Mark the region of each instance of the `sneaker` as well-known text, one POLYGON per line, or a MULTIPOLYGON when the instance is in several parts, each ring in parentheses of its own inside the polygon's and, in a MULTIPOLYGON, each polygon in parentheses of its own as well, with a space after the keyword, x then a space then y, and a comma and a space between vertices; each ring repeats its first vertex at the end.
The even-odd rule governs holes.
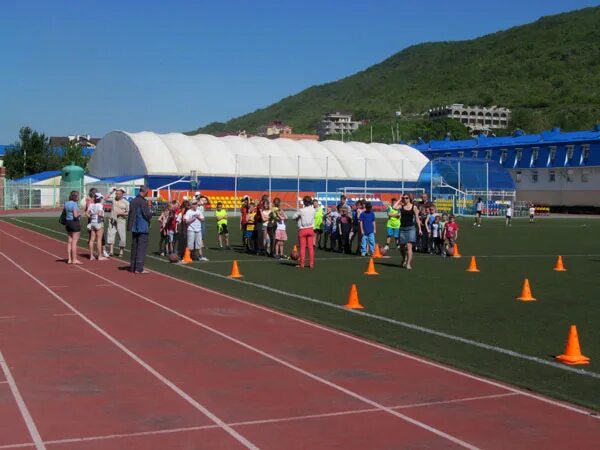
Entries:
POLYGON ((106 258, 110 257, 109 253, 105 250, 107 249, 103 249, 103 250, 102 254, 104 258, 106 258))
POLYGON ((203 261, 205 262, 209 261, 209 259, 203 256, 204 257, 200 257, 199 260, 199 261, 203 261))

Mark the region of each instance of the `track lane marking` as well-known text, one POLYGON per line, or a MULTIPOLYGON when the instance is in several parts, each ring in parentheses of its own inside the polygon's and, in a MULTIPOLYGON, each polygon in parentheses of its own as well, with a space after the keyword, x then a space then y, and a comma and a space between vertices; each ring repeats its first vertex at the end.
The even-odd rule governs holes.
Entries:
MULTIPOLYGON (((197 426, 165 429, 142 432, 125 433, 74 438, 69 438, 45 441, 45 444, 50 445, 114 439, 166 434, 172 434, 184 432, 205 430, 218 428, 218 425, 204 425, 202 426, 197 426)), ((367 409, 359 409, 316 414, 266 419, 232 422, 227 424, 233 427, 238 427, 268 424, 299 421, 324 418, 363 414, 375 412, 381 412, 375 408, 369 408, 367 409)), ((474 397, 468 397, 455 399, 411 404, 392 406, 391 409, 404 409, 431 406, 453 403, 457 403, 491 399, 502 397, 516 396, 521 394, 515 393, 505 393, 503 394, 493 394, 474 397)), ((0 449, 5 449, 27 447, 34 445, 32 444, 24 443, 18 444, 0 445, 0 449)))
POLYGON ((1 368, 5 378, 5 383, 7 383, 16 402, 19 410, 35 446, 36 450, 44 450, 46 448, 35 423, 29 411, 19 390, 1 350, 0 351, 0 368, 1 368))
MULTIPOLYGON (((80 265, 75 265, 76 268, 100 279, 153 305, 236 344, 314 380, 330 387, 371 406, 405 421, 465 448, 473 450, 479 449, 478 447, 406 415, 396 411, 377 402, 305 370, 269 353, 198 321, 188 316, 117 283, 80 265)), ((11 262, 73 311, 79 314, 81 318, 100 332, 112 342, 124 351, 157 377, 162 376, 118 341, 93 322, 53 291, 47 288, 42 282, 0 251, 1 255, 11 262)), ((1 231, 28 246, 56 258, 55 254, 36 246, 8 233, 1 231)), ((170 387, 181 395, 185 395, 189 398, 188 402, 195 401, 176 386, 163 377, 165 384, 170 383, 170 387)), ((226 427, 225 423, 221 421, 222 425, 226 427)), ((221 420, 215 417, 214 421, 221 420)), ((199 408, 205 408, 198 404, 199 408)), ((229 427, 231 431, 236 432, 229 427)))
MULTIPOLYGON (((191 287, 202 290, 263 311, 325 331, 365 345, 433 367, 455 374, 526 396, 536 400, 580 414, 600 419, 599 415, 590 410, 583 409, 511 386, 451 367, 408 353, 338 330, 288 314, 245 300, 166 274, 156 271, 152 271, 157 275, 186 284, 191 287)), ((4 221, 7 224, 19 230, 23 230, 40 236, 48 240, 59 241, 45 234, 4 221)), ((17 219, 12 219, 19 222, 63 236, 66 234, 53 229, 17 219)), ((227 279, 236 282, 240 280, 233 280, 221 275, 206 271, 200 271, 211 275, 227 279)), ((180 266, 181 267, 194 270, 196 269, 187 265, 180 266)), ((148 256, 162 262, 169 262, 158 258, 148 256)), ((352 311, 358 314, 357 310, 348 310, 344 308, 345 312, 352 311)), ((331 307, 338 307, 338 305, 326 304, 331 307)), ((566 367, 557 366, 562 370, 566 367)), ((112 260, 119 263, 124 261, 112 260)), ((594 256, 592 255, 579 255, 583 256, 594 256)))
MULTIPOLYGON (((82 313, 63 298, 44 284, 40 279, 36 277, 3 252, 0 252, 0 255, 29 277, 51 295, 107 339, 114 345, 122 351, 134 361, 144 368, 156 378, 186 401, 196 409, 201 412, 248 449, 257 450, 259 449, 253 444, 205 407, 155 369, 106 331, 82 313)), ((39 443, 43 446, 38 449, 45 448, 40 438, 39 443)), ((4 362, 0 352, 0 363, 4 362)), ((46 250, 40 249, 46 253, 49 254, 46 250)), ((37 442, 34 436, 34 442, 37 442)), ((89 271, 85 272, 94 273, 89 271)))

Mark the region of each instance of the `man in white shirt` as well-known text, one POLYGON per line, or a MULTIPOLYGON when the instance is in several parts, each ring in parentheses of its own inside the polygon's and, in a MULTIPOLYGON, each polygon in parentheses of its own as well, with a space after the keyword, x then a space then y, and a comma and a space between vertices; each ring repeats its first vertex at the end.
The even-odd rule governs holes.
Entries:
POLYGON ((197 259, 201 261, 208 261, 208 259, 203 256, 202 247, 202 229, 204 225, 204 216, 201 211, 198 210, 198 201, 194 200, 191 204, 191 208, 186 213, 183 218, 187 227, 187 246, 190 250, 193 259, 197 259))

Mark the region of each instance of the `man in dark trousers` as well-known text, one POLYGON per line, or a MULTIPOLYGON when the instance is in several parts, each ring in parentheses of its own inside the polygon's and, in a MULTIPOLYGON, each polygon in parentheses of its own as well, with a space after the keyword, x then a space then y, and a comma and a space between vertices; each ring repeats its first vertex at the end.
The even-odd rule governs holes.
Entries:
POLYGON ((152 217, 152 212, 145 198, 149 190, 147 186, 142 186, 138 194, 135 199, 131 201, 128 218, 128 231, 131 231, 132 235, 130 271, 133 273, 139 273, 143 274, 150 273, 144 267, 144 260, 147 252, 150 224, 152 217))

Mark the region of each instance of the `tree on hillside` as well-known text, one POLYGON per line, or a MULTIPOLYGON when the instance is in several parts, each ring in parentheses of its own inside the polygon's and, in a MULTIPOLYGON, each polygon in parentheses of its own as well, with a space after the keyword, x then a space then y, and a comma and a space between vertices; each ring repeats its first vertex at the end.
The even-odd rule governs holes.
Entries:
POLYGON ((74 164, 83 168, 86 170, 90 157, 83 154, 83 148, 79 143, 73 142, 69 142, 63 146, 62 150, 61 167, 63 167, 70 164, 74 164))
POLYGON ((16 143, 13 149, 9 150, 5 156, 4 163, 6 170, 7 178, 11 179, 18 178, 48 170, 58 170, 61 166, 61 159, 58 154, 51 149, 49 142, 49 138, 43 134, 33 130, 29 127, 21 127, 19 134, 19 142, 16 143))

